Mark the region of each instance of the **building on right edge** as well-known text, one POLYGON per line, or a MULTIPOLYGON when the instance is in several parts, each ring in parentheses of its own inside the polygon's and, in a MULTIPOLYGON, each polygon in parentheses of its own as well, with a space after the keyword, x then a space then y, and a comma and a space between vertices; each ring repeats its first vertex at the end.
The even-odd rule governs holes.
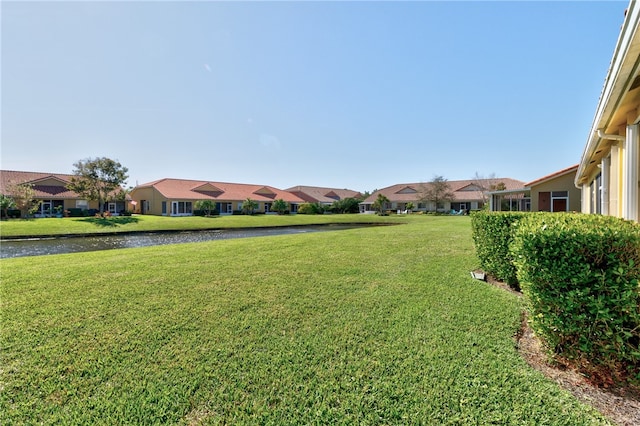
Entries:
POLYGON ((640 154, 640 33, 639 29, 640 5, 633 0, 629 4, 597 108, 589 136, 579 164, 574 183, 582 192, 581 212, 615 216, 638 222, 640 217, 640 178, 639 174, 640 154))

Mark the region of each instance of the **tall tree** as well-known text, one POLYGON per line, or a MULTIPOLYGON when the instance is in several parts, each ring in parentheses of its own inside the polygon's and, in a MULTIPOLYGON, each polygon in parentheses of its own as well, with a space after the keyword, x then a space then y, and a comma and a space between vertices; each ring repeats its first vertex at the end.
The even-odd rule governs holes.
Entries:
POLYGON ((447 180, 442 176, 437 175, 428 184, 423 186, 421 197, 421 201, 426 203, 431 202, 435 204, 435 208, 437 213, 438 206, 448 201, 451 201, 455 198, 447 180))
POLYGON ((106 157, 100 157, 93 159, 90 158, 76 162, 74 166, 73 176, 67 188, 77 193, 88 200, 98 202, 100 214, 104 212, 104 203, 108 200, 116 198, 116 191, 121 190, 121 186, 125 183, 128 178, 128 169, 116 161, 106 157))
POLYGON ((483 206, 486 206, 489 200, 489 193, 493 191, 498 191, 506 189, 506 185, 496 177, 495 173, 492 173, 486 177, 481 175, 477 170, 472 180, 473 184, 478 187, 481 193, 483 206))
POLYGON ((20 183, 10 182, 7 189, 8 192, 13 198, 16 208, 20 210, 22 217, 27 217, 33 214, 37 210, 40 205, 40 201, 36 199, 35 189, 31 183, 20 183))

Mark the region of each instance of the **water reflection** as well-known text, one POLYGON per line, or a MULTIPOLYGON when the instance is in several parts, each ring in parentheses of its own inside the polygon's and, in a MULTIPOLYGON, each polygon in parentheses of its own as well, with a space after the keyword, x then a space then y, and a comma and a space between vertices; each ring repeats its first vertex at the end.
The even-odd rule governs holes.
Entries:
POLYGON ((0 258, 7 258, 93 251, 158 245, 162 245, 239 238, 267 236, 351 229, 370 225, 339 225, 326 225, 293 227, 237 229, 159 233, 141 233, 125 235, 92 236, 86 237, 68 237, 39 239, 3 240, 0 244, 0 258))

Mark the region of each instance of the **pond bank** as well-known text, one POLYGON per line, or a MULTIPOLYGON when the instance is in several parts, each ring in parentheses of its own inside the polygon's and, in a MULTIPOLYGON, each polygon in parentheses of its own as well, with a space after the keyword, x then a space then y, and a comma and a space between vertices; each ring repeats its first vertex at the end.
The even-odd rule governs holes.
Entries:
POLYGON ((278 226, 243 228, 208 229, 199 230, 175 231, 162 230, 158 231, 118 232, 86 234, 72 234, 60 236, 36 236, 2 239, 0 258, 8 258, 105 250, 123 248, 139 247, 230 239, 328 231, 333 231, 375 226, 381 224, 371 224, 353 223, 351 224, 332 224, 310 225, 278 226))

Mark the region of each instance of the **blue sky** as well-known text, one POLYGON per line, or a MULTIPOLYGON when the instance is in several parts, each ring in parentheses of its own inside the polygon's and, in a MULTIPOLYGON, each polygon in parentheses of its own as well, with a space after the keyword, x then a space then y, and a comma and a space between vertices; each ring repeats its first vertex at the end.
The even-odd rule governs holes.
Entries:
POLYGON ((263 184, 284 188, 296 185, 313 185, 369 191, 398 183, 427 182, 439 174, 450 180, 471 179, 477 173, 529 181, 579 162, 628 2, 47 2, 2 2, 1 7, 1 169, 70 173, 76 160, 107 155, 129 168, 129 186, 166 177, 263 184))

